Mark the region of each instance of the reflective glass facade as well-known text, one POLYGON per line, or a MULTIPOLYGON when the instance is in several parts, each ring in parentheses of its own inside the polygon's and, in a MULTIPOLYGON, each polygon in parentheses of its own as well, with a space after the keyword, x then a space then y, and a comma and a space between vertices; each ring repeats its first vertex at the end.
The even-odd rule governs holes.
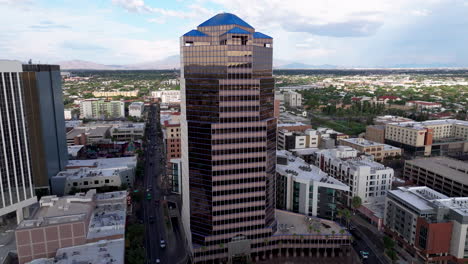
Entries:
POLYGON ((182 160, 187 169, 183 169, 184 177, 188 177, 190 209, 190 230, 193 243, 206 246, 230 242, 233 237, 244 237, 251 240, 254 248, 255 241, 270 236, 275 229, 275 188, 274 184, 276 157, 276 120, 274 116, 274 80, 272 76, 272 55, 273 39, 263 34, 255 34, 254 28, 237 18, 224 20, 221 14, 208 21, 181 37, 181 48, 182 136, 182 160))

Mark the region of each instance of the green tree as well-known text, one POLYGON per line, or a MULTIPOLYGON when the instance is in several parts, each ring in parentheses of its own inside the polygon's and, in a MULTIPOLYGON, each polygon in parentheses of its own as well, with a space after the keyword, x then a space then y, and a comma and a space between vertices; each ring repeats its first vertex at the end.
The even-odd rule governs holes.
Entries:
POLYGON ((358 209, 362 204, 362 199, 358 196, 354 196, 352 199, 351 204, 354 210, 358 209))

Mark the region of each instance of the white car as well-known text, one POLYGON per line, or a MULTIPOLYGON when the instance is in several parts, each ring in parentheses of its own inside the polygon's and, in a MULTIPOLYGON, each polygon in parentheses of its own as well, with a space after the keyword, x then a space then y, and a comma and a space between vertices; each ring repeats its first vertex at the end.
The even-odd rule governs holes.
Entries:
POLYGON ((160 259, 158 259, 160 258, 156 259, 155 263, 157 264, 161 263, 160 259))
POLYGON ((160 246, 161 248, 165 248, 166 247, 166 243, 165 240, 161 239, 160 242, 160 246))

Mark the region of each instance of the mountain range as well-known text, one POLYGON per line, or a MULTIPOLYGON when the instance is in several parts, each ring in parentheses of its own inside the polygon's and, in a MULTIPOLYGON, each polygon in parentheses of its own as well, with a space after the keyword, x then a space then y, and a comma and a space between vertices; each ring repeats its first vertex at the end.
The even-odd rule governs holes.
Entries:
MULTIPOLYGON (((180 58, 177 54, 163 59, 132 64, 118 65, 109 65, 101 64, 89 61, 79 60, 62 61, 55 63, 60 65, 62 70, 140 70, 151 70, 174 69, 180 67, 180 58)), ((319 65, 314 65, 297 62, 277 59, 279 60, 274 60, 273 68, 280 69, 338 69, 361 68, 370 68, 358 66, 354 67, 345 67, 327 64, 319 65)), ((378 67, 370 67, 373 68, 454 68, 452 67, 464 68, 460 65, 440 64, 399 64, 397 65, 378 67)))

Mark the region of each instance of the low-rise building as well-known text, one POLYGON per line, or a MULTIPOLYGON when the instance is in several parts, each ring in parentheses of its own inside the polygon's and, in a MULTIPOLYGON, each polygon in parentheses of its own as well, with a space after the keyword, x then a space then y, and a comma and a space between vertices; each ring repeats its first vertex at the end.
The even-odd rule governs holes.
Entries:
POLYGON ((342 191, 346 192, 349 191, 349 187, 322 171, 318 167, 309 164, 300 158, 295 156, 290 152, 280 149, 277 153, 276 180, 276 204, 277 208, 312 216, 334 220, 336 217, 336 206, 339 195, 336 193, 342 191))
POLYGON ((129 106, 129 116, 140 118, 142 117, 142 113, 144 112, 144 103, 142 102, 132 102, 129 106))
POLYGON ((428 187, 399 187, 398 189, 389 191, 386 199, 384 223, 386 232, 394 239, 398 241, 408 250, 415 254, 426 263, 466 263, 468 259, 468 197, 464 197, 450 198, 428 187))
POLYGON ((100 125, 102 126, 97 126, 89 127, 91 126, 81 127, 76 127, 71 130, 67 133, 67 146, 76 145, 84 145, 94 143, 110 137, 110 131, 112 126, 108 125, 100 125))
MULTIPOLYGON (((97 194, 95 190, 91 190, 86 193, 80 193, 70 196, 58 197, 54 195, 50 196, 43 196, 39 203, 39 207, 30 218, 21 222, 18 226, 15 232, 18 257, 19 264, 22 264, 40 258, 54 258, 61 248, 66 248, 94 243, 103 240, 125 239, 125 231, 127 195, 126 191, 97 194)), ((116 259, 120 257, 122 253, 120 252, 116 259)))
POLYGON ((317 148, 319 145, 319 135, 317 131, 312 129, 308 129, 303 132, 297 131, 289 131, 285 129, 278 129, 278 136, 277 145, 278 149, 283 150, 287 150, 307 148, 317 148))
POLYGON ((457 120, 453 119, 445 120, 432 120, 421 122, 413 122, 391 123, 386 124, 385 133, 385 143, 398 147, 403 148, 405 152, 413 156, 427 156, 434 155, 459 154, 468 152, 468 121, 457 120))
POLYGON ((340 145, 349 146, 361 152, 374 156, 374 160, 380 162, 388 158, 399 157, 403 154, 401 149, 387 144, 379 143, 367 140, 363 138, 349 138, 347 139, 343 139, 339 141, 340 145))
POLYGON ((77 159, 86 158, 86 149, 84 145, 71 145, 73 146, 68 146, 68 150, 69 160, 72 159, 77 159))
POLYGON ((160 102, 163 103, 170 103, 168 104, 175 103, 180 103, 181 99, 180 98, 180 90, 162 90, 158 91, 152 91, 151 94, 153 98, 159 98, 160 102))
POLYGON ((415 121, 409 118, 399 116, 389 115, 386 115, 382 116, 376 116, 373 120, 374 125, 385 125, 389 123, 402 122, 410 122, 415 121))
POLYGON ((142 123, 132 123, 121 122, 113 124, 112 123, 112 127, 110 131, 110 135, 114 141, 131 141, 141 139, 144 137, 145 129, 145 123, 141 122, 142 123))
POLYGON ((406 160, 403 175, 405 179, 410 181, 417 185, 422 185, 426 186, 451 197, 455 197, 468 196, 468 163, 465 161, 461 161, 446 157, 433 157, 431 158, 421 158, 410 160, 406 160))
POLYGON ((407 101, 405 105, 409 107, 415 107, 422 110, 438 108, 441 108, 443 104, 439 103, 423 101, 407 101))

